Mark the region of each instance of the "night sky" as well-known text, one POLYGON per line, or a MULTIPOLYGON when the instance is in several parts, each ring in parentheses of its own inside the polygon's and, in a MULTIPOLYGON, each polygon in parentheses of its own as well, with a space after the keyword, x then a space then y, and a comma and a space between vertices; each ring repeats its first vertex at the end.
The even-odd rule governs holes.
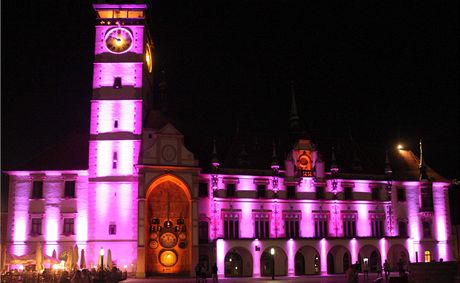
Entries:
MULTIPOLYGON (((290 100, 290 80, 295 82, 299 113, 311 137, 334 139, 353 137, 357 142, 380 144, 384 147, 392 147, 399 140, 418 155, 418 139, 423 137, 426 163, 448 178, 460 178, 460 111, 458 57, 458 4, 434 1, 326 1, 272 1, 181 1, 161 0, 151 2, 149 26, 155 42, 155 74, 165 70, 168 93, 169 113, 178 129, 185 133, 185 143, 209 143, 213 135, 223 139, 233 136, 238 124, 241 130, 264 133, 285 132, 288 124, 290 100)), ((20 166, 51 145, 73 133, 88 133, 89 126, 95 15, 90 2, 62 0, 58 1, 2 1, 2 169, 20 166)))

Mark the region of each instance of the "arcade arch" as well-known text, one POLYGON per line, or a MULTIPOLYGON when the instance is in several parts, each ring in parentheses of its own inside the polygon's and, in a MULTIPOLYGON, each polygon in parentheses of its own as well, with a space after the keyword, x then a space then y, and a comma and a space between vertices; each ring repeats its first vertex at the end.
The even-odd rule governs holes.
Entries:
POLYGON ((297 252, 295 256, 295 275, 309 275, 320 274, 321 268, 320 261, 320 257, 318 251, 314 247, 308 246, 302 246, 297 252))
POLYGON ((251 277, 253 274, 253 259, 251 254, 246 248, 240 247, 236 247, 229 250, 226 255, 224 264, 225 268, 224 275, 225 273, 225 277, 251 277))
POLYGON ((286 254, 282 248, 278 247, 267 247, 264 251, 261 256, 260 261, 260 272, 261 276, 272 276, 273 269, 273 265, 272 256, 270 252, 271 248, 275 249, 274 261, 275 267, 275 276, 286 276, 287 274, 288 263, 286 254))

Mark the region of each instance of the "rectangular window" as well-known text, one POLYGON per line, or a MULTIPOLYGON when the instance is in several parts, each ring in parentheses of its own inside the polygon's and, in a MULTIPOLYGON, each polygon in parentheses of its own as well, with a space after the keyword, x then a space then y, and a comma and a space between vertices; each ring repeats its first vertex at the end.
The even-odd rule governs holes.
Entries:
POLYGON ((287 186, 287 198, 290 199, 295 199, 296 197, 296 187, 294 186, 287 186))
POLYGON ((433 205, 432 188, 431 184, 428 184, 428 185, 421 188, 422 200, 422 210, 425 211, 433 211, 433 205))
POLYGON ((398 188, 397 191, 397 201, 400 202, 405 202, 406 200, 406 193, 404 189, 402 188, 398 188))
POLYGON ((42 235, 42 218, 32 218, 31 224, 31 235, 42 235))
POLYGON ((116 235, 117 232, 115 231, 117 231, 116 226, 117 225, 113 223, 109 225, 109 231, 108 229, 109 235, 116 235))
POLYGON ((43 181, 33 181, 32 195, 32 199, 42 199, 43 197, 43 181))
POLYGON ((423 221, 422 223, 423 229, 423 237, 426 238, 430 238, 432 237, 431 228, 431 223, 427 221, 423 221))
POLYGON ((256 214, 255 217, 255 238, 258 239, 267 239, 270 237, 269 222, 269 215, 265 213, 261 213, 263 214, 256 214))
POLYGON ((350 187, 345 187, 344 190, 344 200, 352 200, 353 198, 352 188, 350 187))
POLYGON ((208 197, 208 183, 202 182, 200 182, 199 185, 199 197, 208 197))
POLYGON ((142 18, 144 17, 143 12, 144 11, 128 11, 128 18, 142 18))
POLYGON ((372 200, 377 201, 381 200, 380 199, 380 189, 378 188, 372 188, 372 200))
POLYGON ((266 185, 257 185, 257 197, 260 198, 266 198, 266 185))
POLYGON ((285 232, 286 238, 299 238, 299 226, 300 228, 299 222, 299 218, 300 218, 299 214, 287 214, 289 215, 285 215, 285 232))
POLYGON ((229 197, 235 197, 236 185, 234 184, 229 184, 231 183, 227 184, 226 185, 226 196, 229 197))
POLYGON ((118 89, 120 89, 122 86, 122 78, 120 77, 115 77, 114 80, 113 88, 118 89))
POLYGON ((328 221, 325 219, 315 219, 315 237, 320 238, 324 238, 328 236, 328 221))
POLYGON ((399 235, 401 237, 407 237, 408 233, 407 235, 407 223, 404 221, 399 221, 398 225, 399 235))
POLYGON ((316 199, 320 200, 323 199, 324 199, 324 187, 318 186, 316 188, 316 199))
POLYGON ((117 129, 119 124, 117 119, 115 120, 114 121, 114 128, 117 129))
POLYGON ((75 186, 76 182, 74 181, 65 181, 65 185, 64 196, 66 198, 75 198, 75 186))
POLYGON ((118 157, 118 156, 117 152, 113 152, 112 168, 113 169, 117 169, 118 157))
POLYGON ((352 238, 356 237, 356 221, 354 218, 350 218, 343 221, 343 225, 344 237, 348 238, 352 238))
POLYGON ((64 222, 63 233, 65 235, 74 235, 74 218, 64 218, 64 222))
POLYGON ((381 219, 373 219, 371 222, 372 237, 381 238, 384 236, 383 220, 381 219))
POLYGON ((229 213, 224 215, 224 238, 227 239, 239 239, 239 218, 238 214, 233 214, 229 213))

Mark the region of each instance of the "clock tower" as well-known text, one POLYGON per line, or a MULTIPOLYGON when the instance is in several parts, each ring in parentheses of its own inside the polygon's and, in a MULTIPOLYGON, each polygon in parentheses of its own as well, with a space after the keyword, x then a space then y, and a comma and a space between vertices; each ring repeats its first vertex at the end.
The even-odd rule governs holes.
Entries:
POLYGON ((130 4, 124 4, 120 1, 99 1, 92 6, 96 12, 95 33, 95 54, 93 72, 93 86, 91 106, 88 172, 88 220, 87 230, 87 249, 91 258, 98 258, 99 249, 111 250, 112 258, 127 264, 130 268, 136 265, 138 237, 137 229, 138 213, 138 167, 141 148, 143 118, 149 107, 149 103, 152 92, 152 43, 145 20, 147 5, 135 0, 130 4))
POLYGON ((151 50, 152 44, 145 25, 145 13, 147 6, 143 4, 93 4, 94 8, 97 12, 95 44, 95 59, 93 73, 93 91, 91 103, 91 113, 89 159, 89 178, 99 178, 131 176, 135 173, 135 166, 138 162, 141 142, 143 109, 145 105, 149 101, 148 97, 151 93, 152 52, 151 50))

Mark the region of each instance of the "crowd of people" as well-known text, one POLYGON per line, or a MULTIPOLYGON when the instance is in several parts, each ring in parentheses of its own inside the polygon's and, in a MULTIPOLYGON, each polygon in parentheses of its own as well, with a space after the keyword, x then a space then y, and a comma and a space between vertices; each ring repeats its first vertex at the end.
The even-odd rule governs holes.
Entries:
MULTIPOLYGON (((195 267, 196 283, 207 283, 208 271, 205 265, 201 263, 198 263, 195 267)), ((218 277, 217 273, 218 269, 216 264, 214 262, 214 264, 211 269, 211 273, 212 281, 213 283, 217 283, 218 281, 218 277)))
MULTIPOLYGON (((367 282, 369 279, 369 271, 370 267, 367 261, 364 261, 362 266, 358 261, 352 265, 346 270, 346 274, 348 283, 358 283, 358 273, 361 272, 363 273, 363 279, 367 282)), ((377 279, 373 282, 383 282, 384 279, 387 283, 389 281, 390 271, 390 265, 387 259, 383 264, 383 269, 381 263, 379 263, 375 266, 375 270, 377 274, 377 279), (384 278, 382 272, 383 270, 385 278, 384 278)), ((407 276, 406 270, 404 269, 405 263, 401 258, 397 263, 398 273, 399 271, 399 277, 403 277, 407 276)))

